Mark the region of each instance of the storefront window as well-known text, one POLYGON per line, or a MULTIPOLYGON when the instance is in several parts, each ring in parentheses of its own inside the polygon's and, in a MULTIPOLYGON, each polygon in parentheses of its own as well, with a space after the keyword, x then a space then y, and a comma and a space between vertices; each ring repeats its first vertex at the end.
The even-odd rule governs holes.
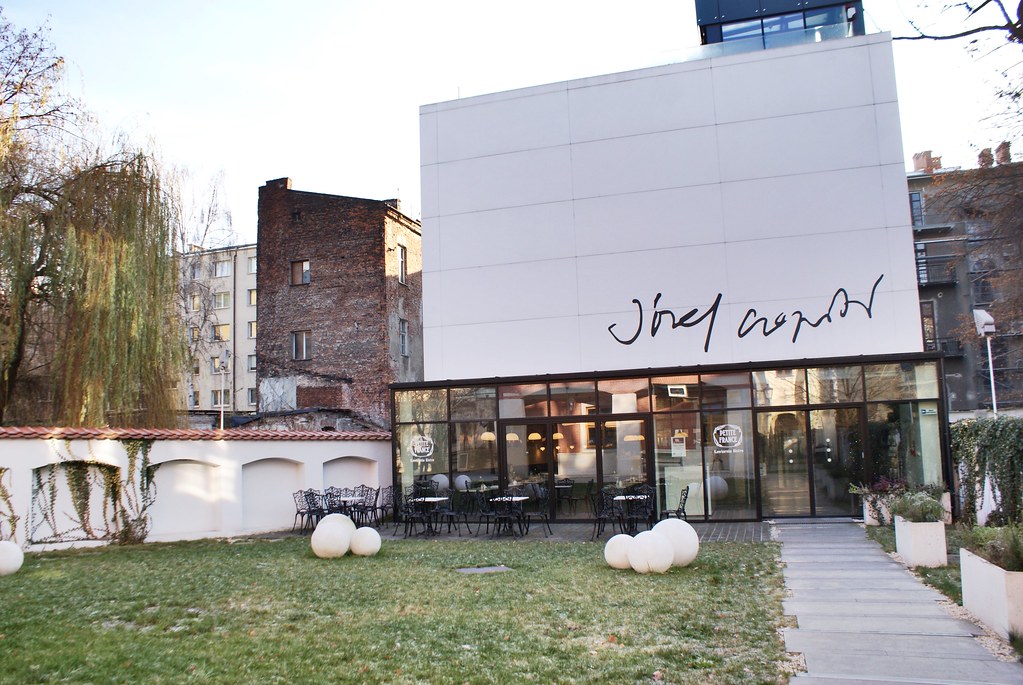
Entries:
POLYGON ((864 398, 864 388, 862 366, 847 366, 845 367, 835 367, 813 368, 808 369, 808 380, 810 404, 824 404, 854 402, 862 402, 864 398))
POLYGON ((725 373, 721 374, 701 374, 701 389, 704 409, 716 409, 729 407, 747 407, 751 406, 750 383, 750 373, 725 373))
POLYGON ((588 518, 592 517, 591 498, 596 491, 597 471, 597 428, 594 422, 555 423, 552 438, 555 451, 555 488, 556 514, 559 519, 588 518))
POLYGON ((707 466, 705 487, 691 486, 690 501, 703 499, 709 519, 730 519, 753 518, 757 517, 752 415, 748 410, 711 411, 703 414, 702 430, 704 459, 707 466))
POLYGON ((867 401, 930 399, 938 397, 937 365, 932 362, 902 362, 896 363, 869 365, 865 366, 867 401))
POLYGON ((753 394, 756 406, 780 406, 803 405, 807 400, 806 374, 805 369, 782 369, 778 370, 757 371, 752 373, 754 389, 753 394))
POLYGON ((498 398, 500 417, 507 418, 544 417, 548 415, 547 384, 534 384, 499 386, 498 391, 498 398))
POLYGON ((634 420, 622 421, 605 421, 601 425, 601 460, 603 484, 624 487, 646 483, 646 422, 642 420, 634 420))
POLYGON ((551 416, 559 416, 587 415, 595 413, 596 408, 596 399, 594 381, 574 381, 562 383, 551 383, 550 387, 551 397, 551 416))
POLYGON ((491 386, 455 388, 450 389, 451 420, 493 419, 497 417, 497 395, 496 388, 491 386))
POLYGON ((455 489, 462 491, 476 489, 481 485, 488 486, 497 486, 498 480, 497 437, 495 424, 491 421, 478 421, 452 424, 452 479, 455 489))
POLYGON ((699 408, 699 400, 700 388, 698 376, 694 375, 679 375, 675 376, 659 377, 652 379, 652 384, 654 396, 654 411, 675 411, 699 408))
MULTIPOLYGON (((703 472, 700 423, 700 415, 696 412, 679 413, 660 413, 654 416, 654 438, 655 442, 654 463, 659 511, 678 509, 683 489, 692 483, 698 486, 702 481, 703 472)), ((702 496, 697 499, 695 495, 686 501, 686 514, 690 519, 703 517, 704 513, 702 496)))
POLYGON ((646 377, 639 379, 621 379, 598 381, 597 387, 598 401, 598 411, 603 414, 623 414, 650 411, 650 398, 649 381, 646 377))
POLYGON ((430 388, 426 389, 402 390, 394 392, 396 412, 396 420, 400 423, 405 423, 447 420, 447 388, 430 388))
POLYGON ((426 423, 398 426, 396 434, 396 465, 402 487, 407 487, 416 482, 430 481, 437 477, 438 484, 446 488, 449 484, 448 476, 449 468, 448 423, 426 423))
POLYGON ((867 405, 868 429, 870 451, 864 474, 866 482, 873 482, 882 476, 894 479, 904 479, 911 486, 942 483, 940 428, 937 401, 881 403, 867 405))

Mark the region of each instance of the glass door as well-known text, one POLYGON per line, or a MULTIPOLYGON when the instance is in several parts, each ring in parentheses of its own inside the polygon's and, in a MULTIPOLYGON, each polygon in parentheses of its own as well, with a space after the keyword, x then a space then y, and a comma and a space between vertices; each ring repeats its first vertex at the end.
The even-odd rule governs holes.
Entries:
POLYGON ((554 452, 553 467, 554 486, 552 490, 556 519, 587 519, 593 516, 590 498, 595 491, 598 480, 598 431, 596 422, 553 423, 552 441, 554 452))
POLYGON ((811 516, 812 511, 806 429, 807 411, 775 411, 758 413, 757 417, 763 516, 811 516))
POLYGON ((854 498, 849 492, 850 483, 866 482, 863 475, 862 410, 859 406, 810 411, 810 434, 813 453, 813 472, 815 515, 822 516, 855 514, 854 498))

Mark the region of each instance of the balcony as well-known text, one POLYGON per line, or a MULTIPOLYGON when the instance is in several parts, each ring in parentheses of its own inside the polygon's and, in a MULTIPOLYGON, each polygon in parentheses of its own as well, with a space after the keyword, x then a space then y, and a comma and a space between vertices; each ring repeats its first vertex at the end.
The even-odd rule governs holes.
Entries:
POLYGON ((952 285, 958 283, 955 268, 956 257, 949 256, 939 257, 918 256, 916 260, 919 286, 952 285))
POLYGON ((924 341, 925 350, 929 352, 940 351, 945 357, 961 357, 964 353, 962 344, 959 338, 947 337, 945 338, 937 338, 924 341))

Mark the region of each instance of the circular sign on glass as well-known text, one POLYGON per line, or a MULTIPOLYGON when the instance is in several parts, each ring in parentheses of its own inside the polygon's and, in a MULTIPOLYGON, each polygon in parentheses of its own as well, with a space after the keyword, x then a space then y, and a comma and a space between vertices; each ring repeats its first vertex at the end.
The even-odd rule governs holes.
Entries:
POLYGON ((415 460, 426 460, 433 455, 435 447, 434 441, 430 437, 422 435, 417 435, 410 441, 410 450, 415 460))
POLYGON ((741 446, 743 437, 741 428, 733 424, 722 424, 714 428, 712 436, 713 442, 716 447, 724 449, 733 449, 741 446))

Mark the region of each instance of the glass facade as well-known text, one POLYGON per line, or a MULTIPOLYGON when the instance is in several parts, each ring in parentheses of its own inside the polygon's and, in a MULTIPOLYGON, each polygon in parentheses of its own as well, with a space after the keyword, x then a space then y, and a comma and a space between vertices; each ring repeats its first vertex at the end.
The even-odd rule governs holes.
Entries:
POLYGON ((945 483, 948 476, 939 360, 929 355, 904 355, 897 360, 762 368, 688 371, 531 378, 477 384, 400 384, 393 390, 394 482, 406 487, 420 480, 433 480, 441 489, 470 490, 523 486, 527 494, 547 489, 552 520, 592 519, 594 496, 602 486, 648 484, 656 488, 658 511, 676 509, 684 496, 689 520, 754 520, 767 517, 857 515, 860 501, 849 493, 849 485, 872 482, 881 477, 901 478, 913 485, 945 483))

